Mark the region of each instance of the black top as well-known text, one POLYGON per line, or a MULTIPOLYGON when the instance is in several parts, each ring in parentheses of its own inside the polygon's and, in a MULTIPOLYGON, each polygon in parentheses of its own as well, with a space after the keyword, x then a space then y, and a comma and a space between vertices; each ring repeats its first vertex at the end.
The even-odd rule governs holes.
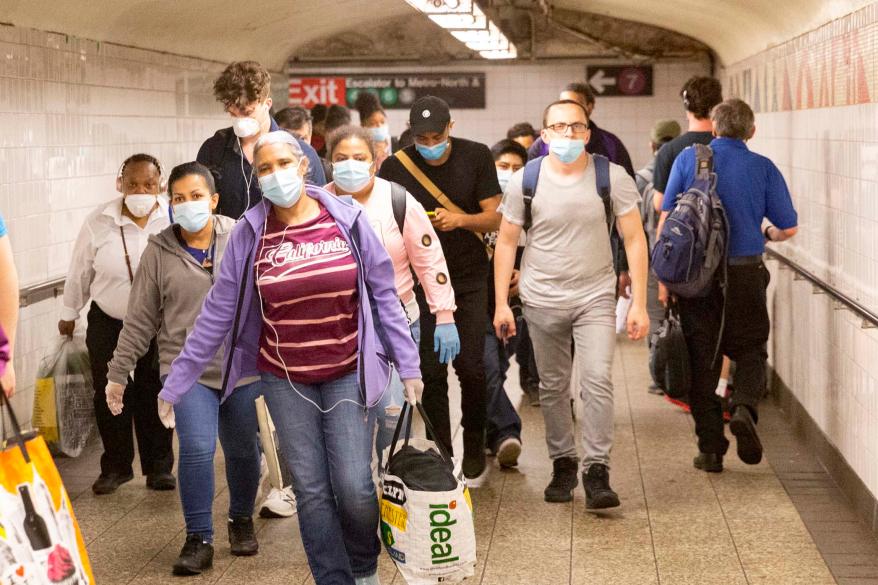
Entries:
MULTIPOLYGON (((414 146, 405 147, 404 151, 432 182, 455 204, 469 214, 481 213, 480 201, 502 194, 491 152, 486 145, 457 137, 451 137, 451 156, 442 166, 430 166, 417 152, 414 146)), ((485 286, 488 270, 488 258, 481 238, 469 230, 456 229, 449 232, 437 231, 449 269, 453 287, 458 292, 477 289, 485 286)), ((401 184, 429 211, 441 206, 418 181, 403 166, 394 155, 383 162, 379 172, 381 178, 401 184)))
MULTIPOLYGON (((256 205, 262 198, 258 180, 253 172, 250 162, 242 155, 238 140, 231 127, 219 130, 203 143, 195 159, 209 168, 215 176, 217 190, 220 196, 216 213, 237 219, 248 209, 256 205), (249 181, 249 195, 247 187, 249 181)), ((306 181, 319 186, 326 185, 323 165, 315 150, 307 143, 297 137, 297 141, 309 163, 306 181)), ((281 129, 272 118, 270 132, 281 129)))
POLYGON ((694 132, 690 131, 683 134, 662 146, 656 155, 653 179, 654 189, 659 192, 664 193, 668 183, 673 163, 677 156, 686 148, 697 143, 708 145, 713 139, 712 132, 708 131, 702 132, 694 132))

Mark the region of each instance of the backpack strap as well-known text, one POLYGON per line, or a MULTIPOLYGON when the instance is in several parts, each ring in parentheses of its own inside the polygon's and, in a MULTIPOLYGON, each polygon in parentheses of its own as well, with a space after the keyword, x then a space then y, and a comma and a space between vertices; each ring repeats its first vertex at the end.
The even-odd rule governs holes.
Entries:
POLYGON ((401 185, 394 182, 390 182, 391 190, 391 200, 393 215, 401 235, 403 233, 407 208, 406 205, 406 189, 401 185))
POLYGON ((535 196, 542 162, 545 156, 540 156, 533 159, 527 163, 524 169, 522 183, 522 189, 524 205, 525 217, 523 228, 526 233, 532 225, 532 201, 535 196))
POLYGON ((604 207, 608 230, 612 232, 613 220, 613 215, 611 197, 611 188, 609 159, 602 155, 596 154, 592 156, 595 167, 597 191, 602 200, 604 207))
POLYGON ((710 182, 710 175, 713 170, 713 166, 712 149, 707 145, 696 143, 695 146, 696 164, 695 179, 710 182))

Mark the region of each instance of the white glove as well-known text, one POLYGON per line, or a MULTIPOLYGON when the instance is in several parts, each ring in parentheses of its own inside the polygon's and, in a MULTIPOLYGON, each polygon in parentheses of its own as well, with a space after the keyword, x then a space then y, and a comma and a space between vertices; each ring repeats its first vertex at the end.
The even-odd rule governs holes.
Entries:
POLYGON ((158 415, 164 427, 172 430, 175 426, 175 416, 173 406, 172 404, 158 397, 158 415))
POLYGON ((408 379, 402 380, 404 386, 406 399, 413 407, 421 400, 424 388, 424 385, 421 379, 408 379))
POLYGON ((117 416, 122 413, 123 407, 123 398, 126 386, 108 380, 105 390, 106 402, 111 413, 115 416, 117 416))

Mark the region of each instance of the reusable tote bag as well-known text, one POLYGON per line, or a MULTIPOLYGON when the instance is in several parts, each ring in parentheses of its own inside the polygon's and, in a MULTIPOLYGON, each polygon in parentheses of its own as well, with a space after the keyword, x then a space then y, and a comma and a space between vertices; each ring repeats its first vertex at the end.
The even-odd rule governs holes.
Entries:
POLYGON ((0 387, 0 407, 5 407, 12 427, 12 438, 0 444, 0 585, 91 585, 95 583, 84 542, 72 509, 72 505, 43 438, 33 433, 23 434, 4 391, 0 387))
MULTIPOLYGON (((380 524, 381 539, 388 553, 409 585, 432 585, 440 583, 458 583, 473 575, 476 562, 476 548, 471 499, 461 471, 441 444, 411 437, 412 407, 405 401, 390 447, 386 464, 381 477, 380 524), (396 452, 396 446, 405 423, 404 445, 396 452)), ((431 435, 436 436, 420 402, 417 407, 431 435)))

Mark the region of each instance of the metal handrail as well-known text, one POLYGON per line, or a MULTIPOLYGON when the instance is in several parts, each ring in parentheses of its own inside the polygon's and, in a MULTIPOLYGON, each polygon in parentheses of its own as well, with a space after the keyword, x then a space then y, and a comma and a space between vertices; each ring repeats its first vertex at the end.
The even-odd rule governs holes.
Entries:
POLYGON ((813 273, 794 261, 775 250, 767 248, 766 252, 769 257, 779 261, 793 270, 799 275, 810 282, 815 286, 825 292, 844 305, 859 316, 864 319, 864 326, 873 327, 878 327, 878 313, 854 299, 837 288, 821 279, 813 273))
POLYGON ((66 277, 60 277, 55 279, 44 282, 20 289, 19 294, 19 301, 20 307, 26 307, 48 299, 55 298, 63 293, 66 277))

